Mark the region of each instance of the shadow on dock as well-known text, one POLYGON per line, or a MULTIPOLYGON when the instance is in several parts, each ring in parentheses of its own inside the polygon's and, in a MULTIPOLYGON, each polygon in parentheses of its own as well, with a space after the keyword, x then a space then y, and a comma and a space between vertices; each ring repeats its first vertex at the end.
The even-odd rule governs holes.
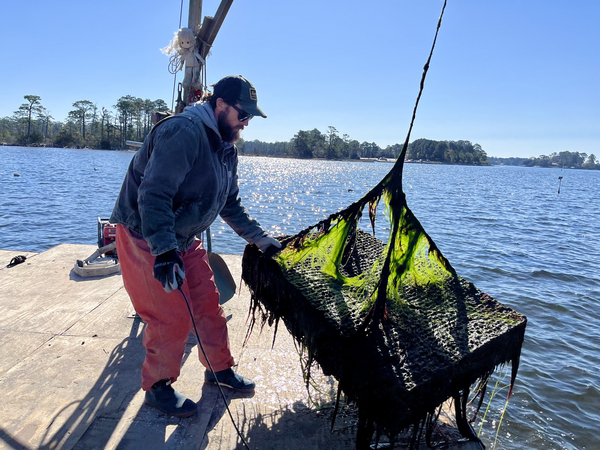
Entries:
MULTIPOLYGON (((204 369, 199 362, 195 337, 189 337, 176 390, 198 403, 198 414, 188 418, 174 418, 144 404, 144 394, 140 387, 144 350, 142 344, 143 322, 135 315, 119 275, 84 280, 71 273, 74 263, 94 250, 94 246, 63 244, 38 254, 28 254, 26 262, 9 269, 0 266, 0 390, 6 394, 0 404, 0 450, 193 450, 231 450, 244 448, 226 409, 227 403, 236 423, 252 450, 306 450, 310 449, 349 450, 356 447, 356 415, 350 406, 342 409, 331 432, 331 419, 336 381, 313 371, 316 389, 311 388, 312 403, 306 388, 294 342, 285 329, 280 328, 273 348, 273 330, 268 327, 254 332, 243 348, 250 302, 247 287, 238 288, 237 293, 227 293, 223 307, 227 316, 231 349, 238 365, 237 370, 258 383, 254 397, 241 398, 227 391, 224 403, 217 387, 203 384, 204 369)), ((241 279, 241 256, 222 255, 236 281, 241 279)), ((450 438, 440 449, 480 449, 450 438)), ((0 250, 0 261, 9 260, 18 252, 0 250)))

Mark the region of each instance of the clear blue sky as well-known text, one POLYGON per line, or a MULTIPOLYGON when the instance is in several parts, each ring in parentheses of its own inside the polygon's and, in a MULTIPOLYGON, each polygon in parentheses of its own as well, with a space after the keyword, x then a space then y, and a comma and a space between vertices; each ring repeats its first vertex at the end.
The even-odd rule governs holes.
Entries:
MULTIPOLYGON (((420 79, 442 5, 442 0, 313 0, 293 1, 271 0, 234 0, 208 61, 208 78, 211 83, 228 74, 241 74, 253 82, 267 119, 255 118, 242 136, 247 140, 289 141, 297 131, 317 128, 324 133, 329 125, 361 142, 375 142, 382 147, 404 141, 420 79)), ((438 140, 467 140, 481 145, 489 156, 535 156, 568 150, 600 155, 600 2, 596 0, 507 0, 500 2, 477 0, 449 0, 411 140, 422 138, 438 140)), ((180 0, 104 0, 100 2, 66 0, 46 1, 3 1, 0 17, 0 40, 3 44, 0 74, 0 117, 9 116, 24 102, 23 95, 38 95, 55 119, 64 121, 75 100, 87 100, 110 109, 123 94, 171 103, 174 77, 167 72, 168 58, 158 50, 167 45, 179 26, 180 0)), ((203 15, 215 15, 219 0, 204 0, 203 15)), ((183 25, 187 24, 188 0, 183 1, 183 25)))

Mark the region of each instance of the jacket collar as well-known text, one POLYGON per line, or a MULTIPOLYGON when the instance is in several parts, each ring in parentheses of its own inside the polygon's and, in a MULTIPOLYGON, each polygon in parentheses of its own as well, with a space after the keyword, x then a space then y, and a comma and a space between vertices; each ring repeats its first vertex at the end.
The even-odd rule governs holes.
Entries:
POLYGON ((191 106, 186 107, 185 111, 200 118, 206 127, 215 133, 220 144, 216 147, 220 151, 222 151, 226 154, 235 150, 234 144, 223 142, 222 138, 218 129, 218 126, 214 111, 208 102, 202 103, 198 102, 191 106))

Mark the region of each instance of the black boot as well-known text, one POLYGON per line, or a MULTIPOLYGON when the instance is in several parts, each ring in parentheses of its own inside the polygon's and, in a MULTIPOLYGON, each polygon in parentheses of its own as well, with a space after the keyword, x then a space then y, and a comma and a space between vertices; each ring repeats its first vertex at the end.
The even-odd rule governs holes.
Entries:
POLYGON ((232 368, 217 372, 214 376, 210 370, 206 370, 205 375, 205 382, 211 384, 219 384, 223 387, 225 387, 241 393, 253 393, 255 388, 255 383, 251 380, 240 375, 234 372, 232 368))
POLYGON ((170 379, 164 379, 154 384, 150 390, 146 391, 145 396, 145 403, 175 417, 187 417, 193 415, 197 409, 197 404, 188 399, 172 388, 170 379))

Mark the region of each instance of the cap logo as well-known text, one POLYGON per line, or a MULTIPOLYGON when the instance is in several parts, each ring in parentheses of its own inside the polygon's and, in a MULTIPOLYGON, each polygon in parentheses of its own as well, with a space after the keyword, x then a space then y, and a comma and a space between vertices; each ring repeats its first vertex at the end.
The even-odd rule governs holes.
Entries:
POLYGON ((257 98, 256 89, 252 88, 249 89, 250 99, 252 99, 250 100, 257 101, 257 98))

